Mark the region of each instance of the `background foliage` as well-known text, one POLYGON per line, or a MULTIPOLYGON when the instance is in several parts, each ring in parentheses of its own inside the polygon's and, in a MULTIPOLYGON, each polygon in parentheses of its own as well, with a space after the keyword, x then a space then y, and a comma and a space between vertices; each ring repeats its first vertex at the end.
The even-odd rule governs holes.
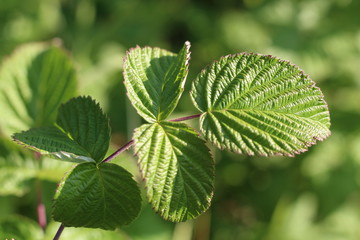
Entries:
MULTIPOLYGON (((76 64, 79 77, 78 92, 96 98, 111 119, 112 133, 112 145, 114 149, 127 142, 141 121, 126 99, 122 74, 122 59, 127 49, 136 45, 158 46, 177 53, 187 39, 192 42, 192 56, 187 85, 179 106, 175 111, 174 117, 198 113, 190 102, 188 90, 193 79, 204 66, 223 55, 245 51, 276 55, 300 66, 321 88, 329 105, 332 122, 332 136, 324 142, 312 147, 309 151, 294 158, 278 157, 272 158, 248 157, 225 152, 214 151, 217 164, 215 193, 211 209, 195 221, 177 224, 168 223, 153 214, 148 205, 144 205, 140 216, 134 223, 114 233, 95 230, 68 229, 64 233, 63 238, 89 239, 130 237, 134 239, 187 239, 219 239, 272 240, 305 239, 359 239, 360 209, 360 125, 360 28, 358 24, 359 1, 351 0, 242 0, 150 1, 132 0, 110 1, 90 0, 27 0, 0 1, 0 58, 4 58, 22 43, 54 39, 68 49, 76 64)), ((21 175, 13 174, 10 170, 0 171, 0 182, 4 179, 15 179, 0 188, 0 218, 5 219, 1 226, 27 216, 21 229, 22 236, 31 236, 25 231, 36 228, 36 181, 21 182, 15 180, 27 174, 33 176, 34 163, 27 161, 23 164, 17 164, 22 159, 26 159, 28 153, 20 152, 10 143, 8 135, 2 133, 0 141, 0 170, 9 162, 15 166, 11 171, 15 172, 22 166, 21 175)), ((56 183, 69 168, 53 160, 43 161, 43 171, 38 172, 44 191, 45 206, 50 209, 56 183)), ((116 161, 139 176, 132 153, 120 155, 116 161)), ((41 235, 51 240, 59 224, 51 222, 45 234, 31 230, 35 240, 41 235)), ((6 118, 6 112, 0 108, 2 123, 6 118)), ((0 233, 6 231, 0 226, 0 233)))

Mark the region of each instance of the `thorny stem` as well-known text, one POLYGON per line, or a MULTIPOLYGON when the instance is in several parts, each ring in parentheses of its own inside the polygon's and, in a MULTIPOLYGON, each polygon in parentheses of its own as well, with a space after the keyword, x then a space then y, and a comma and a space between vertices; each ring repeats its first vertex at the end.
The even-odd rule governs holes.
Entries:
POLYGON ((59 228, 56 233, 56 234, 53 239, 54 240, 58 240, 60 237, 65 227, 62 223, 59 228))
MULTIPOLYGON (((134 140, 133 139, 121 147, 112 154, 102 161, 102 163, 109 162, 119 155, 120 154, 128 149, 134 144, 134 140)), ((187 120, 200 117, 202 115, 200 114, 194 114, 196 115, 192 115, 174 119, 168 121, 172 122, 178 122, 187 120)), ((57 240, 60 238, 61 234, 64 229, 64 225, 62 224, 61 224, 53 240, 57 240)))

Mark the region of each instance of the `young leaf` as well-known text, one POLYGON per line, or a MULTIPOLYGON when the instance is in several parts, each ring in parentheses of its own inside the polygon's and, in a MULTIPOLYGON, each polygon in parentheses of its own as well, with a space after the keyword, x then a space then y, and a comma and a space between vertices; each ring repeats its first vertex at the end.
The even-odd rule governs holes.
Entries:
POLYGON ((83 163, 76 166, 64 179, 60 184, 56 194, 53 209, 53 216, 54 220, 61 222, 66 226, 77 227, 99 228, 108 230, 112 230, 118 227, 129 223, 135 219, 139 212, 141 207, 141 198, 139 189, 131 174, 121 167, 115 164, 109 163, 105 163, 97 165, 93 163, 83 163))
POLYGON ((182 93, 188 71, 188 63, 190 56, 189 48, 191 43, 186 42, 177 56, 170 52, 157 48, 153 48, 147 47, 143 48, 137 47, 132 49, 128 52, 124 61, 124 69, 125 85, 131 102, 139 114, 148 122, 154 122, 164 120, 175 108, 182 93))
POLYGON ((316 87, 314 82, 297 67, 274 57, 255 54, 244 54, 225 56, 201 72, 193 83, 191 96, 197 108, 203 113, 200 119, 201 129, 207 139, 219 147, 240 153, 252 155, 291 155, 304 151, 318 140, 322 140, 330 135, 330 120, 327 105, 319 88, 316 87))
POLYGON ((33 127, 45 126, 51 124, 55 121, 56 111, 60 104, 65 101, 74 96, 76 91, 76 83, 74 67, 68 56, 60 49, 56 47, 51 47, 45 44, 27 44, 20 48, 2 64, 0 71, 0 110, 7 116, 0 119, 0 124, 3 132, 9 136, 14 132, 16 132, 33 127))
POLYGON ((110 131, 108 119, 96 102, 89 97, 79 97, 70 100, 59 108, 56 126, 38 128, 34 128, 24 132, 14 134, 13 137, 16 141, 36 151, 49 156, 67 161, 78 162, 87 162, 91 161, 100 162, 106 153, 109 145, 110 137, 110 131))
POLYGON ((174 221, 183 221, 194 218, 202 213, 209 207, 213 192, 214 168, 212 157, 203 140, 198 137, 196 132, 189 127, 182 123, 168 122, 159 122, 161 123, 146 124, 137 129, 134 134, 135 146, 135 151, 139 158, 139 163, 141 171, 145 181, 148 198, 154 209, 163 217, 167 220, 174 221))

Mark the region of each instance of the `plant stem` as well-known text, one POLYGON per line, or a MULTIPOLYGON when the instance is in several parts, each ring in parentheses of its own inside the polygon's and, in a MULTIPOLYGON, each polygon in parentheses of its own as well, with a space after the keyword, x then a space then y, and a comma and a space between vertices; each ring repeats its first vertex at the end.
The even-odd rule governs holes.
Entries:
MULTIPOLYGON (((109 162, 111 161, 120 154, 131 147, 134 143, 134 141, 133 139, 121 147, 116 151, 112 154, 102 161, 102 163, 109 162)), ((168 121, 174 122, 178 122, 187 120, 200 117, 202 115, 200 114, 194 114, 196 115, 192 115, 175 119, 170 120, 168 121)))
POLYGON ((200 117, 202 115, 200 114, 194 114, 196 115, 192 115, 184 117, 173 119, 168 121, 174 122, 178 122, 187 120, 200 117))
POLYGON ((44 205, 42 201, 42 186, 41 181, 40 179, 36 179, 36 187, 37 203, 37 207, 38 223, 40 227, 44 230, 45 230, 47 224, 46 217, 46 210, 44 205))
POLYGON ((130 140, 130 141, 121 147, 116 151, 108 157, 101 162, 103 163, 108 162, 112 160, 124 151, 131 147, 133 145, 134 141, 135 140, 130 140))
MULTIPOLYGON (((38 223, 44 232, 47 224, 46 213, 46 211, 45 206, 43 202, 43 198, 42 183, 40 179, 36 177, 35 182, 36 197, 37 205, 37 209, 38 223)), ((42 167, 42 161, 41 154, 37 152, 35 152, 34 155, 35 160, 38 162, 40 170, 42 167)))
POLYGON ((53 240, 58 240, 60 237, 65 227, 63 224, 61 224, 58 229, 55 236, 54 236, 53 240))

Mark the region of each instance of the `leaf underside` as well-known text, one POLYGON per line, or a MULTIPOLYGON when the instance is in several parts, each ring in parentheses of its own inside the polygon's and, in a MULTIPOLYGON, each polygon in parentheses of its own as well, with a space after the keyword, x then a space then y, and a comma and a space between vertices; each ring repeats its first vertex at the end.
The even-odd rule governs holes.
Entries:
POLYGON ((73 162, 100 162, 106 153, 109 145, 110 137, 110 129, 107 117, 102 111, 99 105, 89 97, 77 97, 64 104, 59 108, 57 121, 55 126, 38 128, 33 128, 27 131, 14 134, 13 137, 18 143, 22 144, 31 149, 61 160, 73 162))
POLYGON ((128 224, 136 218, 141 208, 141 198, 139 189, 131 174, 121 167, 115 164, 109 163, 105 163, 98 165, 91 163, 83 163, 76 166, 64 179, 60 184, 55 197, 53 208, 53 216, 54 220, 61 222, 66 226, 77 227, 99 228, 109 230, 113 230, 117 227, 128 224))
POLYGON ((146 124, 137 129, 134 134, 135 144, 135 152, 139 158, 139 164, 145 183, 148 198, 153 207, 164 219, 172 221, 183 221, 195 218, 202 213, 209 207, 213 192, 214 168, 212 157, 203 140, 198 137, 196 132, 183 123, 165 122, 146 124))
POLYGON ((147 47, 143 48, 137 47, 132 49, 128 52, 124 61, 124 72, 125 84, 129 99, 139 114, 148 122, 154 122, 164 120, 169 116, 176 106, 183 91, 186 78, 188 71, 188 63, 190 56, 189 48, 191 43, 186 42, 178 55, 159 48, 153 48, 147 47))
POLYGON ((316 87, 314 82, 296 66, 271 56, 244 53, 242 54, 225 56, 202 71, 193 83, 191 95, 196 107, 203 113, 200 119, 201 130, 206 138, 220 148, 250 155, 286 155, 290 156, 304 151, 318 140, 322 140, 330 135, 330 119, 327 105, 319 88, 316 87))

